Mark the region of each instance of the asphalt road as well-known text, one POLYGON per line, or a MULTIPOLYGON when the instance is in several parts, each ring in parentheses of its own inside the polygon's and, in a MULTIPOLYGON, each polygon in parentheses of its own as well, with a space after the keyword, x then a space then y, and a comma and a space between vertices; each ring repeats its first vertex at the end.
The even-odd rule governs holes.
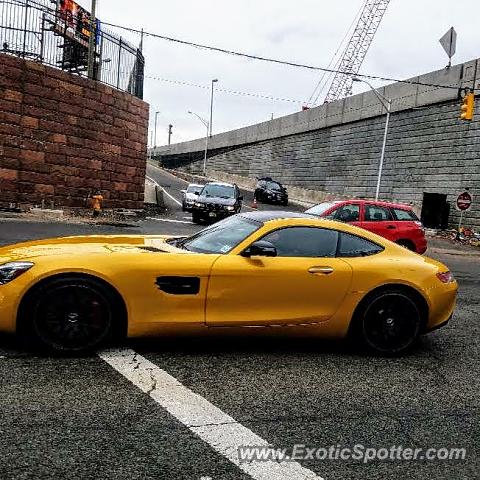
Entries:
MULTIPOLYGON (((98 355, 70 358, 37 356, 22 350, 14 338, 0 336, 0 479, 211 479, 215 480, 323 478, 327 480, 379 479, 386 480, 423 479, 472 480, 478 478, 480 434, 479 395, 480 387, 479 374, 480 256, 451 254, 446 247, 429 253, 450 265, 460 284, 459 305, 453 321, 447 327, 421 339, 409 355, 394 359, 369 357, 344 344, 290 339, 154 339, 128 342, 126 346, 138 354, 134 368, 126 361, 116 370, 98 355), (462 461, 373 461, 367 464, 355 461, 305 459, 274 477, 275 466, 264 465, 259 472, 247 473, 230 461, 220 445, 241 441, 235 437, 260 439, 276 447, 292 447, 295 443, 316 447, 364 445, 368 447, 467 448, 467 459, 462 461), (213 424, 204 421, 212 407, 233 420, 213 424), (185 418, 185 412, 194 403, 203 407, 196 422, 185 418), (143 392, 136 371, 149 374, 143 392), (169 387, 170 375, 179 383, 169 387), (159 394, 150 396, 153 386, 159 394)), ((144 221, 133 227, 96 226, 0 219, 0 245, 33 238, 92 233, 188 233, 198 230, 171 199, 166 217, 144 221)), ((184 182, 151 169, 148 173, 178 201, 184 182)), ((117 358, 119 352, 107 353, 117 358)))

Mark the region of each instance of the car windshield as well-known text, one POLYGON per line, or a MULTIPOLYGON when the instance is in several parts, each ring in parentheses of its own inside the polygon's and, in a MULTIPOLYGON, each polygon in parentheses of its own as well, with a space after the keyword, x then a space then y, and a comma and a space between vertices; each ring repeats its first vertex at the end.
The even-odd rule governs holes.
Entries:
POLYGON ((202 186, 198 185, 189 185, 186 191, 188 193, 200 192, 200 191, 202 188, 202 186))
POLYGON ((180 241, 176 243, 176 247, 183 248, 198 253, 218 253, 225 254, 229 252, 246 238, 261 227, 262 223, 249 220, 241 216, 232 216, 204 229, 196 234, 180 241))
POLYGON ((337 204, 337 202, 326 202, 316 205, 305 211, 305 213, 313 215, 321 216, 324 213, 329 209, 337 204))
POLYGON ((233 186, 223 185, 211 184, 213 185, 206 185, 202 191, 200 195, 207 197, 232 198, 236 197, 235 196, 235 190, 233 186))
POLYGON ((267 188, 271 190, 277 191, 281 191, 282 189, 280 185, 276 182, 268 182, 267 184, 267 188))

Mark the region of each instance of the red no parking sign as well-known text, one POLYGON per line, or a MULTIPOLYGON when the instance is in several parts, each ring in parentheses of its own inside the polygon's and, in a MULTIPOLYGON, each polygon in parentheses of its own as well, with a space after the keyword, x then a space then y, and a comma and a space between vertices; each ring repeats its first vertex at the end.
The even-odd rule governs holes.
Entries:
POLYGON ((473 202, 473 196, 468 191, 464 191, 458 195, 456 202, 456 206, 458 210, 462 211, 462 212, 470 210, 471 207, 473 202))

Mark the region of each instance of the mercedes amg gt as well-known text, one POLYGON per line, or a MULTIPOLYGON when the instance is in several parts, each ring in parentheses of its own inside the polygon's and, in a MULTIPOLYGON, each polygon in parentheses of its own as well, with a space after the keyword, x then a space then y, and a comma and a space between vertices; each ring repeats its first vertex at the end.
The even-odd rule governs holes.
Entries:
POLYGON ((234 332, 279 332, 331 338, 350 337, 379 353, 394 354, 408 349, 418 336, 446 324, 453 314, 456 298, 457 284, 447 267, 439 262, 412 252, 382 237, 354 226, 299 213, 259 211, 232 216, 189 237, 155 236, 80 236, 28 242, 0 248, 0 331, 16 333, 48 349, 69 353, 94 349, 102 344, 120 341, 121 337, 234 332))

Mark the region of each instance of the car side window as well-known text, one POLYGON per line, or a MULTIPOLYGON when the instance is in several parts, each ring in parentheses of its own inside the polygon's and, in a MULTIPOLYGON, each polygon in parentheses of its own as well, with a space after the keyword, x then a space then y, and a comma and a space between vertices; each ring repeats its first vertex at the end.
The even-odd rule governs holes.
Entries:
POLYGON ((367 256, 373 255, 383 251, 383 247, 361 237, 351 234, 343 232, 340 232, 337 255, 337 257, 350 257, 348 258, 367 256))
POLYGON ((419 221, 418 217, 417 217, 413 211, 400 209, 394 209, 394 214, 397 220, 402 221, 419 221))
POLYGON ((332 219, 339 221, 346 222, 350 222, 359 221, 360 217, 360 209, 359 205, 355 204, 347 204, 343 205, 327 216, 327 218, 332 219))
POLYGON ((271 243, 277 248, 277 257, 335 257, 337 249, 338 235, 338 231, 314 227, 289 227, 274 231, 268 234, 262 239, 271 243))
POLYGON ((390 210, 386 208, 374 205, 365 205, 365 221, 388 221, 393 220, 390 210))

